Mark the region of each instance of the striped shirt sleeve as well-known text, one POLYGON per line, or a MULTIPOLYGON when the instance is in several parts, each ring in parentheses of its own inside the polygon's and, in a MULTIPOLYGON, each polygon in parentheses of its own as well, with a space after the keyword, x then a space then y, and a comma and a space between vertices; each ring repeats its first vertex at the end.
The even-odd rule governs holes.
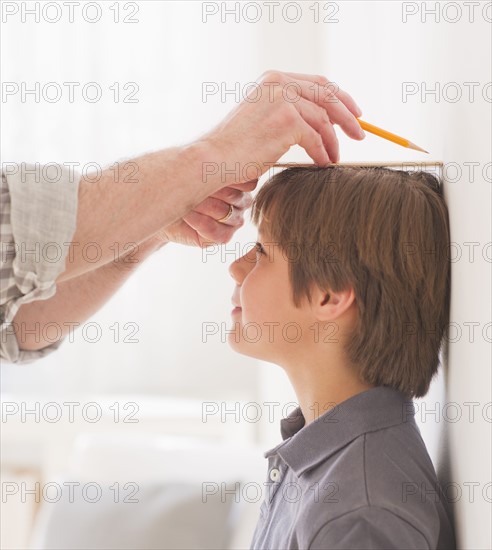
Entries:
POLYGON ((56 293, 56 279, 65 269, 69 246, 75 232, 78 201, 79 174, 60 165, 21 164, 7 163, 2 171, 0 185, 0 358, 11 363, 27 363, 49 354, 60 346, 63 339, 39 351, 22 351, 22 327, 15 327, 14 318, 21 305, 37 300, 46 300, 56 293))

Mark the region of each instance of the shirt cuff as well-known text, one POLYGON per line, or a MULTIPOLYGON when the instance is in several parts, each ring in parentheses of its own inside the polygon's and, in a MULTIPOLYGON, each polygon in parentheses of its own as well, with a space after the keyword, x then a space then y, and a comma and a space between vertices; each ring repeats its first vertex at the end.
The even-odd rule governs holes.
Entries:
POLYGON ((21 351, 12 324, 20 306, 33 301, 50 299, 56 292, 56 278, 64 272, 67 255, 76 227, 80 174, 57 164, 42 165, 22 163, 18 165, 10 165, 2 174, 1 242, 2 246, 1 290, 1 327, 0 356, 12 363, 26 363, 45 356, 58 348, 62 344, 62 339, 38 351, 21 351))

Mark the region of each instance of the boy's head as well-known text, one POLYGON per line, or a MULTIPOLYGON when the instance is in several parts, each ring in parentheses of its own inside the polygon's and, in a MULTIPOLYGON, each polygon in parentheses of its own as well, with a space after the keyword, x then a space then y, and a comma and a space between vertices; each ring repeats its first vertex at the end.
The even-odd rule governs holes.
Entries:
POLYGON ((439 365, 439 351, 449 319, 450 279, 448 214, 439 180, 427 172, 408 172, 384 168, 334 166, 322 168, 314 166, 289 168, 271 177, 257 193, 252 208, 251 217, 258 229, 258 245, 231 265, 230 272, 237 284, 233 300, 241 308, 232 315, 239 329, 230 334, 229 343, 238 352, 292 368, 299 362, 309 360, 329 364, 332 359, 342 360, 358 379, 367 384, 392 386, 410 397, 421 397, 426 394, 439 365))

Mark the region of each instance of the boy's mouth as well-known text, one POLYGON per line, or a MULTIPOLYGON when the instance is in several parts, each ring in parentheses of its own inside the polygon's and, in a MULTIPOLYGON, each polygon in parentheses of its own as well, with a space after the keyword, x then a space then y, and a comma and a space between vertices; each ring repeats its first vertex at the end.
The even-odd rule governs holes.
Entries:
POLYGON ((241 306, 238 305, 238 300, 235 300, 235 296, 233 296, 231 300, 234 307, 234 308, 231 312, 231 314, 236 314, 241 312, 242 310, 241 306))
POLYGON ((241 308, 239 301, 238 296, 235 291, 231 299, 231 301, 233 306, 235 306, 235 308, 241 308))

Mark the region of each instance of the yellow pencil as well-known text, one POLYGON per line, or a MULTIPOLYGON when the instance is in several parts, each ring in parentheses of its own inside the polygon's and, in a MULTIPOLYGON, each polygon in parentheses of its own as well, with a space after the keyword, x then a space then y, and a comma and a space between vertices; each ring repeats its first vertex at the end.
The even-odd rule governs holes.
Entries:
POLYGON ((408 140, 371 124, 364 121, 360 119, 357 119, 362 129, 383 138, 398 144, 402 146, 427 153, 429 152, 421 148, 408 140))

